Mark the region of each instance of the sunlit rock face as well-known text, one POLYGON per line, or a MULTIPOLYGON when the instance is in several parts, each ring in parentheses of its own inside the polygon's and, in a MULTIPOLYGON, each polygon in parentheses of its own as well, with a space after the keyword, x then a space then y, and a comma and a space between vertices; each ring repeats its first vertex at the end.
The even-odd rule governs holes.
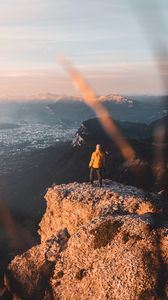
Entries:
POLYGON ((73 183, 65 185, 56 185, 48 189, 46 196, 47 209, 40 224, 39 233, 41 237, 41 243, 14 259, 10 264, 5 279, 6 285, 17 299, 38 299, 89 300, 106 299, 123 300, 127 299, 132 300, 153 299, 159 300, 168 298, 168 227, 166 223, 167 211, 163 199, 158 198, 153 194, 147 193, 134 187, 126 186, 110 181, 105 181, 103 187, 99 188, 96 183, 93 187, 88 184, 73 183))
POLYGON ((47 240, 53 234, 64 228, 67 228, 70 234, 75 233, 79 228, 81 226, 95 218, 101 215, 115 214, 116 215, 127 215, 131 214, 140 215, 146 213, 153 213, 162 209, 161 203, 158 200, 154 194, 147 193, 135 187, 123 185, 106 179, 102 188, 98 188, 96 185, 92 187, 89 183, 75 183, 56 185, 51 188, 49 188, 45 196, 47 204, 47 208, 40 224, 39 233, 42 241, 47 240))

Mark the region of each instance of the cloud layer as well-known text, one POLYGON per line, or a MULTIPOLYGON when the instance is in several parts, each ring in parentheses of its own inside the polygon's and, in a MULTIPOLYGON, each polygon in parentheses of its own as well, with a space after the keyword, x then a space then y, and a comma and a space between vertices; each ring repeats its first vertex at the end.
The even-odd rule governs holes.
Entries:
MULTIPOLYGON (((29 93, 48 91, 60 93, 65 92, 72 92, 71 84, 61 68, 57 62, 57 55, 62 54, 67 55, 77 67, 83 71, 85 75, 93 84, 98 93, 104 93, 112 91, 126 93, 133 91, 138 93, 143 92, 162 92, 162 86, 160 83, 160 75, 155 66, 151 51, 147 41, 134 10, 132 9, 131 0, 108 0, 104 1, 96 0, 82 2, 77 0, 28 0, 5 0, 0 5, 0 38, 1 42, 0 53, 0 74, 1 94, 9 94, 13 93, 18 94, 29 93)), ((164 0, 160 0, 161 7, 168 8, 168 3, 164 0)), ((156 13, 151 5, 151 12, 156 13)), ((145 2, 142 1, 142 7, 145 7, 145 2)), ((165 70, 163 70, 165 76, 167 76, 165 70)), ((164 13, 166 18, 165 8, 164 13)))

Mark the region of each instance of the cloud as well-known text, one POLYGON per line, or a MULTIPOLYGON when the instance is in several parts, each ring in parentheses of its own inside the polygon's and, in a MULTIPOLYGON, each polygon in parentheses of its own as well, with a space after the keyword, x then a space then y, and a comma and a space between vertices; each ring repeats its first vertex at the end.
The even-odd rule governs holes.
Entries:
MULTIPOLYGON (((100 64, 89 66, 91 65, 77 65, 78 68, 85 77, 93 86, 97 94, 105 94, 113 92, 126 94, 135 93, 163 93, 161 80, 153 61, 145 62, 138 62, 140 63, 124 64, 120 63, 112 64, 100 64)), ((49 69, 42 69, 40 70, 23 70, 25 71, 12 70, 3 72, 3 71, 0 72, 1 94, 27 95, 50 92, 58 94, 65 93, 76 93, 67 74, 62 73, 49 69)))
POLYGON ((115 2, 106 0, 107 1, 91 0, 93 1, 86 0, 83 2, 76 0, 60 0, 62 1, 54 0, 14 0, 6 0, 1 3, 0 16, 0 24, 3 25, 3 24, 8 25, 20 24, 20 25, 33 23, 34 25, 38 24, 41 25, 45 23, 56 24, 58 19, 59 23, 62 19, 64 23, 75 20, 85 21, 89 19, 96 19, 99 14, 104 20, 104 17, 117 17, 123 9, 126 11, 127 6, 120 0, 117 1, 121 4, 116 4, 115 2))
POLYGON ((28 70, 24 71, 2 71, 0 72, 0 76, 1 80, 3 78, 33 78, 37 77, 39 78, 54 75, 54 72, 50 71, 35 70, 33 71, 28 70))
MULTIPOLYGON (((145 38, 129 4, 130 0, 108 0, 104 1, 98 0, 86 0, 82 2, 78 0, 14 0, 1 1, 0 8, 0 37, 1 41, 0 54, 0 80, 3 85, 4 93, 8 88, 14 93, 22 93, 23 91, 40 90, 52 91, 65 89, 71 90, 70 85, 65 76, 62 69, 58 65, 56 61, 57 54, 63 53, 68 56, 73 62, 85 75, 89 80, 93 81, 96 89, 101 90, 116 86, 127 90, 132 84, 132 88, 138 89, 138 79, 139 85, 144 84, 144 89, 147 89, 147 82, 151 82, 150 88, 157 88, 158 89, 160 75, 157 71, 151 58, 151 54, 145 38), (138 78, 136 82, 133 77, 138 78)), ((167 68, 163 68, 162 72, 165 77, 167 73, 167 68)))
POLYGON ((88 33, 84 31, 83 35, 79 32, 75 32, 53 31, 52 28, 40 27, 39 26, 35 27, 30 26, 28 27, 13 26, 13 27, 6 26, 0 27, 0 32, 1 40, 5 40, 13 42, 14 41, 22 41, 24 40, 28 42, 37 42, 35 43, 42 42, 66 42, 85 41, 89 42, 89 41, 93 42, 95 40, 101 40, 118 39, 128 36, 124 33, 112 32, 107 32, 105 33, 100 31, 95 33, 94 31, 90 30, 90 32, 88 33))

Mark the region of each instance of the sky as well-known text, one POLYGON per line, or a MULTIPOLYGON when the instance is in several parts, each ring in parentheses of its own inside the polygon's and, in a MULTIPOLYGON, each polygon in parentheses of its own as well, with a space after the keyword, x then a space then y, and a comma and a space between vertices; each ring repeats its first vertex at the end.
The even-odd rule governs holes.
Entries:
POLYGON ((82 73, 92 86, 98 95, 111 93, 124 94, 161 94, 166 92, 163 83, 167 78, 168 72, 164 66, 167 62, 165 56, 160 58, 162 67, 158 66, 158 43, 167 52, 168 14, 168 0, 87 0, 83 1, 75 0, 0 0, 0 96, 12 95, 21 96, 43 93, 66 94, 74 94, 78 93, 73 86, 69 78, 58 59, 61 54, 67 57, 78 70, 82 73))

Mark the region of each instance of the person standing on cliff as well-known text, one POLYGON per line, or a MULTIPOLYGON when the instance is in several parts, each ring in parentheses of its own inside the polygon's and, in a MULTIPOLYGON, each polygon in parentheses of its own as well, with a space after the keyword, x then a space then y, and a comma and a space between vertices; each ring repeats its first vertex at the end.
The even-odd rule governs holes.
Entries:
POLYGON ((98 144, 97 143, 95 151, 92 153, 90 163, 89 161, 90 175, 90 182, 93 186, 94 177, 94 173, 96 172, 98 179, 99 185, 101 188, 102 184, 102 171, 105 167, 105 155, 101 149, 101 146, 98 144))

